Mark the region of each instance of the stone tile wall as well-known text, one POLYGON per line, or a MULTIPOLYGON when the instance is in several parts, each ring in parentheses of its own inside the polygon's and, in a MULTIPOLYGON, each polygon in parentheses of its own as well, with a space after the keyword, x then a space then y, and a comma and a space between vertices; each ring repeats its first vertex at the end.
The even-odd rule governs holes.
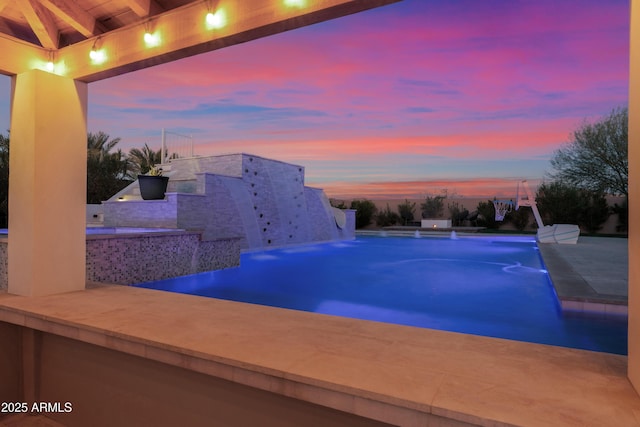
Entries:
POLYGON ((177 193, 167 193, 167 197, 163 200, 141 200, 109 201, 103 202, 104 222, 104 227, 145 227, 168 228, 177 228, 177 193))
POLYGON ((198 175, 198 179, 205 192, 205 199, 198 214, 206 223, 203 233, 203 238, 217 238, 240 237, 242 248, 250 246, 249 237, 253 237, 257 229, 252 213, 249 218, 246 214, 250 208, 251 203, 248 194, 242 188, 241 178, 216 175, 207 173, 198 175))
POLYGON ((258 226, 258 233, 261 243, 260 247, 274 247, 312 241, 309 231, 309 221, 304 193, 304 168, 299 166, 250 155, 243 155, 243 174, 242 178, 246 192, 250 195, 253 213, 258 226))
MULTIPOLYGON (((170 232, 164 233, 119 234, 87 236, 86 267, 87 281, 127 285, 214 270, 238 266, 240 261, 240 239, 234 238, 203 241, 199 232, 170 232)), ((7 262, 7 239, 0 239, 0 292, 6 292, 8 285, 7 262)))
POLYGON ((92 282, 125 284, 125 285, 186 275, 207 271, 238 266, 240 261, 240 248, 239 239, 223 239, 202 241, 199 233, 189 232, 142 234, 131 235, 111 235, 89 236, 87 240, 87 280, 92 282))

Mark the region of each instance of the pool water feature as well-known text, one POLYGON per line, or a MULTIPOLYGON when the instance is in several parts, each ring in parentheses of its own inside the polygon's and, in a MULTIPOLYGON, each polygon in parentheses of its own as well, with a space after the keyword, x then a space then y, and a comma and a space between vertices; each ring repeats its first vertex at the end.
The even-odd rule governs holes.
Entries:
POLYGON ((476 237, 440 238, 360 237, 355 240, 284 248, 266 251, 243 253, 239 267, 137 285, 142 287, 291 309, 369 320, 612 353, 627 354, 627 317, 617 318, 562 312, 534 240, 527 237, 476 237))

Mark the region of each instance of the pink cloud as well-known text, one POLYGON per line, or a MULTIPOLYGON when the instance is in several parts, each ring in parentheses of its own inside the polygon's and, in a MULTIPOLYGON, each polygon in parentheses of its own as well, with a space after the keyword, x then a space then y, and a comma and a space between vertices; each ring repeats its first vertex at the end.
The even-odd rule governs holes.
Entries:
MULTIPOLYGON (((517 187, 517 180, 500 178, 481 178, 470 180, 431 180, 396 182, 391 181, 383 182, 367 182, 361 183, 339 182, 322 185, 328 197, 336 199, 348 199, 365 198, 377 200, 395 198, 420 199, 430 195, 436 195, 445 190, 451 195, 458 197, 486 198, 491 199, 495 197, 511 199, 516 197, 517 187)), ((537 188, 537 183, 530 182, 531 189, 537 188)))
MULTIPOLYGON (((123 137, 123 145, 139 146, 163 127, 193 131, 200 151, 206 154, 242 151, 297 162, 378 162, 383 155, 410 156, 483 161, 549 155, 563 143, 584 118, 596 118, 626 102, 628 74, 628 2, 564 1, 535 2, 444 2, 408 1, 369 12, 197 56, 92 85, 90 111, 92 128, 123 137)), ((390 177, 406 168, 399 162, 387 165, 390 177)), ((345 167, 330 178, 337 180, 349 173, 345 167)))

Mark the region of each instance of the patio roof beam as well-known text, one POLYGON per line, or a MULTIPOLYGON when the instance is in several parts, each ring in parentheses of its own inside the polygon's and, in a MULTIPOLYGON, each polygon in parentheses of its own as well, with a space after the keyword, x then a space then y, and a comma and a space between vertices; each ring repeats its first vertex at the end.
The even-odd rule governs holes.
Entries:
POLYGON ((48 57, 48 51, 39 47, 10 36, 2 36, 0 39, 0 52, 2 52, 2 59, 0 62, 0 74, 9 75, 16 75, 26 71, 38 68, 42 68, 48 57))
POLYGON ((5 7, 11 0, 0 0, 0 12, 2 12, 5 7))
POLYGON ((34 0, 24 0, 17 3, 21 9, 23 14, 29 23, 43 47, 49 49, 58 49, 59 33, 52 14, 51 12, 40 3, 34 0))
POLYGON ((163 9, 153 0, 130 0, 129 5, 135 14, 141 18, 144 18, 154 14, 158 13, 163 9))
POLYGON ((83 9, 78 6, 74 1, 68 0, 40 0, 42 4, 54 14, 66 22, 85 37, 93 37, 101 33, 106 32, 106 28, 101 24, 92 16, 83 9))
POLYGON ((402 0, 318 0, 303 6, 288 6, 285 1, 262 0, 221 0, 213 3, 215 10, 209 10, 207 2, 195 2, 159 15, 152 16, 149 20, 101 35, 57 50, 48 48, 29 49, 20 41, 9 38, 0 38, 0 51, 6 52, 5 47, 21 54, 15 56, 4 56, 1 72, 11 75, 25 72, 35 68, 45 70, 45 64, 55 61, 55 74, 85 82, 92 82, 160 64, 222 48, 388 4, 402 0), (209 11, 214 12, 222 9, 224 18, 217 24, 207 24, 205 17, 209 11), (152 46, 145 45, 144 34, 148 31, 156 32, 159 42, 152 46), (90 61, 89 52, 95 48, 103 51, 104 56, 102 62, 90 61))

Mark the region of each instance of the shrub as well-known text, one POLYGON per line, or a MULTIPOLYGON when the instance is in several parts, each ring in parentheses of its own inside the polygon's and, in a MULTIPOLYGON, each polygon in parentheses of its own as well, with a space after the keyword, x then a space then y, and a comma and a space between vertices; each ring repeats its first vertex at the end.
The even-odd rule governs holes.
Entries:
POLYGON ((576 224, 590 232, 594 232, 600 229, 609 216, 609 210, 604 193, 599 191, 575 188, 562 182, 557 181, 549 184, 541 184, 535 197, 538 208, 545 224, 576 224))
POLYGON ((356 211, 355 218, 356 216, 356 228, 361 228, 365 227, 370 224, 373 217, 377 210, 375 204, 368 200, 365 199, 361 200, 354 200, 351 202, 350 209, 355 209, 356 211))
POLYGON ((548 225, 564 223, 567 224, 578 224, 581 213, 584 207, 580 191, 576 188, 558 181, 547 184, 542 184, 538 189, 536 196, 536 203, 544 223, 548 225))
POLYGON ((619 205, 616 203, 613 208, 612 211, 618 215, 618 220, 616 228, 617 231, 625 232, 628 231, 628 199, 626 196, 622 203, 619 205))
POLYGON ((469 211, 466 209, 461 209, 457 202, 454 202, 448 205, 449 214, 452 222, 452 226, 461 226, 464 220, 466 220, 469 215, 469 211))
POLYGON ((517 210, 513 210, 509 211, 505 217, 505 221, 510 221, 514 226, 517 230, 522 231, 527 227, 530 221, 530 209, 527 207, 521 207, 517 210))
POLYGON ((388 204, 387 204, 386 208, 378 213, 375 217, 377 225, 381 227, 385 227, 395 225, 400 221, 400 216, 396 212, 392 212, 388 204))
POLYGON ((399 216, 402 222, 405 227, 410 222, 414 221, 414 215, 416 206, 416 202, 412 203, 405 199, 405 202, 399 205, 398 206, 398 210, 399 216))
POLYGON ((482 226, 491 229, 498 229, 499 225, 495 218, 495 209, 492 201, 488 200, 490 201, 484 202, 480 202, 477 207, 478 216, 476 222, 478 226, 482 226))
POLYGON ((447 197, 443 195, 439 195, 437 196, 427 196, 425 202, 421 204, 422 218, 439 218, 442 216, 444 207, 444 199, 447 197))
POLYGON ((593 233, 597 232, 608 218, 610 214, 610 210, 605 197, 603 193, 595 191, 582 190, 581 195, 583 199, 584 208, 580 215, 578 224, 589 232, 593 233))
POLYGON ((337 200, 331 199, 330 202, 331 206, 340 209, 347 209, 347 207, 344 201, 342 200, 337 200))

